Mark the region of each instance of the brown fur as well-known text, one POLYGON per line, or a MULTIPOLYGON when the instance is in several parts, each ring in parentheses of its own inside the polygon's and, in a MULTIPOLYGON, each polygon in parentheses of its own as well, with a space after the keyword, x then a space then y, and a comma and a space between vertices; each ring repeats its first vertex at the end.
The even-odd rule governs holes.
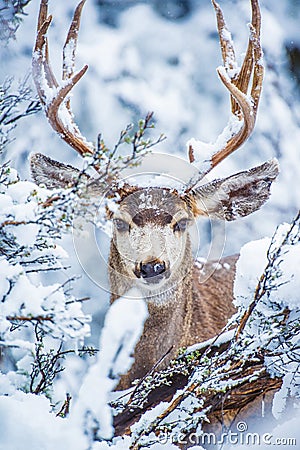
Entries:
MULTIPOLYGON (((149 317, 146 321, 142 335, 136 347, 134 354, 135 361, 130 371, 121 378, 118 389, 127 389, 135 379, 144 377, 163 356, 172 348, 172 349, 157 367, 158 370, 166 367, 172 358, 176 356, 180 347, 185 347, 211 338, 218 334, 226 324, 229 317, 234 313, 235 309, 232 303, 232 290, 237 256, 232 256, 225 258, 220 261, 221 268, 214 271, 210 278, 204 284, 199 282, 202 270, 211 271, 211 266, 214 262, 209 262, 203 269, 193 264, 190 244, 188 242, 184 263, 181 269, 183 275, 186 270, 186 275, 181 282, 165 294, 170 300, 162 304, 157 304, 149 297, 148 302, 149 317), (225 269, 223 263, 230 264, 230 269, 225 269)), ((114 245, 112 244, 109 265, 122 271, 122 261, 114 245)), ((111 287, 114 292, 114 283, 117 282, 115 269, 110 272, 111 287)), ((130 287, 124 284, 124 293, 130 287)), ((112 295, 113 302, 119 295, 112 295)), ((177 273, 177 278, 181 275, 177 273)))
MULTIPOLYGON (((115 229, 109 259, 109 272, 111 291, 111 302, 123 295, 137 283, 136 268, 149 261, 162 261, 167 269, 165 278, 166 282, 161 288, 154 290, 145 284, 140 284, 141 294, 147 301, 149 312, 149 317, 144 326, 144 331, 135 351, 135 361, 129 373, 122 377, 119 388, 128 388, 135 378, 142 378, 172 346, 172 350, 158 368, 165 367, 180 347, 208 339, 220 332, 234 311, 232 304, 232 289, 235 271, 234 267, 237 257, 230 257, 225 261, 232 267, 228 270, 221 264, 221 269, 216 269, 203 285, 199 280, 201 268, 194 267, 189 236, 184 235, 188 231, 173 233, 176 222, 183 218, 190 222, 199 215, 208 215, 213 219, 217 218, 230 221, 259 209, 269 196, 271 184, 278 174, 278 164, 276 160, 271 160, 259 166, 223 179, 210 182, 199 187, 192 191, 180 193, 170 188, 151 187, 145 188, 125 184, 119 188, 115 186, 120 198, 118 212, 109 214, 110 218, 125 221, 128 226, 128 234, 120 233, 115 229), (148 241, 150 236, 154 236, 149 249, 148 241)), ((70 185, 78 175, 78 170, 57 162, 37 153, 31 158, 33 176, 38 183, 44 183, 49 187, 70 185)), ((87 195, 96 198, 101 194, 101 186, 95 181, 87 180, 87 195)), ((211 273, 212 263, 208 263, 205 269, 211 273)))

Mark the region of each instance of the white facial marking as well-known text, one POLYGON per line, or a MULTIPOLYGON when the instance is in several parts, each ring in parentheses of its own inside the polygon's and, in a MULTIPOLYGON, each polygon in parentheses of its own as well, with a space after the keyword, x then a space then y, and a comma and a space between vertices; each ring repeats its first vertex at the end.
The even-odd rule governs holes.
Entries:
POLYGON ((191 221, 192 216, 183 200, 176 195, 167 191, 151 188, 142 192, 138 191, 126 197, 113 217, 114 227, 113 240, 122 262, 122 267, 127 276, 132 279, 134 283, 152 291, 159 290, 168 280, 172 280, 176 275, 185 255, 188 233, 188 226, 191 221))

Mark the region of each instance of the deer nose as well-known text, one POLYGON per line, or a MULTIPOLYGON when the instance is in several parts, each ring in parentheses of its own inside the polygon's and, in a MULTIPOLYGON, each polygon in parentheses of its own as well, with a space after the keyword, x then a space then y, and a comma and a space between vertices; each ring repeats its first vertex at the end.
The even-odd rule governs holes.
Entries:
POLYGON ((140 262, 140 273, 143 279, 144 278, 151 278, 161 274, 165 272, 166 270, 166 266, 164 262, 152 261, 149 262, 144 264, 140 262))

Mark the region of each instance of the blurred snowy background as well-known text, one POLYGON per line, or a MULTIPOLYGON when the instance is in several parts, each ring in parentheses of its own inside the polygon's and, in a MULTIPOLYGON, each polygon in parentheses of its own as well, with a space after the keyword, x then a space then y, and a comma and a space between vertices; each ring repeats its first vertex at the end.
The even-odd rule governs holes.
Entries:
MULTIPOLYGON (((192 137, 206 141, 214 141, 227 122, 229 114, 229 98, 216 73, 216 67, 222 63, 216 29, 214 12, 209 0, 150 0, 146 1, 122 0, 118 1, 100 0, 88 0, 84 8, 78 46, 77 69, 88 63, 90 69, 73 92, 72 104, 77 123, 89 140, 95 140, 100 131, 107 145, 113 146, 121 131, 128 123, 135 122, 149 111, 154 111, 156 124, 153 137, 163 132, 168 139, 153 150, 186 158, 186 140, 192 137)), ((278 181, 273 187, 271 199, 260 211, 234 223, 227 224, 225 253, 237 252, 245 242, 272 235, 277 225, 292 218, 299 206, 300 190, 300 110, 299 105, 300 83, 300 0, 261 0, 262 16, 262 40, 265 58, 266 74, 256 127, 252 137, 239 151, 221 164, 210 176, 224 176, 249 168, 275 156, 279 159, 281 171, 278 181)), ((11 161, 23 179, 30 179, 28 157, 31 152, 42 152, 55 159, 81 167, 81 160, 51 129, 42 112, 21 120, 13 134, 14 140, 7 148, 1 159, 11 161)), ((28 83, 33 84, 30 75, 31 54, 34 41, 39 2, 35 0, 29 2, 23 1, 25 14, 14 38, 9 40, 5 20, 11 12, 4 6, 8 3, 2 0, 0 4, 1 35, 0 78, 2 82, 8 77, 14 77, 15 85, 29 75, 28 83)), ((54 71, 59 76, 61 69, 61 50, 77 0, 61 2, 51 0, 49 7, 54 20, 50 29, 50 56, 54 71)), ((246 50, 250 9, 248 0, 221 0, 221 4, 236 45, 237 56, 246 50)), ((108 302, 108 294, 101 290, 82 271, 82 278, 77 283, 78 295, 92 297, 86 309, 94 315, 92 342, 97 342, 97 336, 108 302)), ((72 274, 81 272, 73 249, 72 237, 68 237, 64 244, 71 256, 72 274)), ((208 226, 205 221, 199 225, 204 242, 209 239, 208 226)), ((107 252, 108 243, 103 236, 101 242, 103 253, 107 252)), ((99 267, 99 271, 104 271, 106 267, 99 267)))

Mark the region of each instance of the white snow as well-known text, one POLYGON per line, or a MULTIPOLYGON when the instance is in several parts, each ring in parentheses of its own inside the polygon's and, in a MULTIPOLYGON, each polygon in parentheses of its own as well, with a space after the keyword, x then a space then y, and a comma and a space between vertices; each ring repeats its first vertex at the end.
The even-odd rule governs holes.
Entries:
POLYGON ((110 399, 109 394, 117 385, 121 374, 125 374, 129 369, 133 362, 132 356, 136 344, 140 337, 143 330, 143 326, 148 314, 147 307, 143 299, 138 299, 139 293, 134 288, 128 292, 124 298, 122 297, 115 301, 107 313, 99 344, 100 352, 95 364, 91 366, 83 381, 79 394, 79 399, 74 408, 74 416, 81 422, 79 427, 84 427, 84 420, 87 410, 96 419, 100 426, 98 435, 105 439, 111 439, 113 436, 112 411, 108 403, 110 399))
POLYGON ((275 418, 277 420, 281 418, 286 411, 286 406, 287 400, 291 393, 290 390, 291 383, 294 376, 294 374, 292 373, 287 373, 283 378, 283 382, 281 387, 280 390, 275 393, 272 405, 272 413, 275 418))
MULTIPOLYGON (((264 239, 250 242, 242 247, 237 265, 234 287, 235 305, 240 306, 242 305, 247 306, 250 298, 252 298, 259 280, 268 262, 267 255, 267 251, 271 243, 271 238, 264 238, 264 239)), ((278 279, 275 284, 276 289, 273 289, 270 295, 270 300, 286 306, 292 310, 300 307, 300 243, 292 246, 286 246, 280 259, 277 264, 278 274, 278 279)), ((278 231, 279 235, 288 229, 286 225, 282 225, 278 231)))
MULTIPOLYGON (((194 138, 189 139, 186 144, 187 150, 191 147, 194 159, 193 166, 197 167, 197 168, 201 174, 205 174, 212 169, 212 157, 226 146, 226 144, 232 137, 238 133, 243 125, 243 121, 238 119, 235 115, 231 115, 228 124, 224 129, 218 136, 214 143, 206 143, 201 141, 194 138)), ((224 72, 227 77, 227 72, 224 72)))
POLYGON ((236 267, 236 273, 234 285, 234 302, 236 306, 240 306, 244 305, 246 308, 249 304, 250 299, 252 299, 258 282, 267 264, 267 253, 271 240, 270 238, 265 238, 260 240, 247 243, 242 247, 236 267))
POLYGON ((283 256, 282 261, 280 265, 280 270, 282 274, 279 281, 280 285, 277 290, 272 293, 272 299, 277 302, 286 304, 290 309, 300 308, 300 243, 288 249, 287 253, 283 256))
POLYGON ((75 433, 72 429, 68 428, 68 423, 63 419, 55 417, 55 415, 50 413, 51 408, 49 402, 45 397, 18 392, 14 395, 9 397, 5 396, 0 396, 0 447, 6 450, 29 449, 36 450, 64 450, 67 448, 71 448, 75 450, 82 450, 86 448, 87 442, 86 437, 78 429, 75 433))
POLYGON ((229 342, 234 336, 234 330, 230 330, 224 332, 217 337, 215 338, 210 339, 200 343, 192 345, 187 348, 185 353, 187 353, 188 354, 206 347, 211 345, 215 346, 219 346, 225 343, 225 342, 229 342))

